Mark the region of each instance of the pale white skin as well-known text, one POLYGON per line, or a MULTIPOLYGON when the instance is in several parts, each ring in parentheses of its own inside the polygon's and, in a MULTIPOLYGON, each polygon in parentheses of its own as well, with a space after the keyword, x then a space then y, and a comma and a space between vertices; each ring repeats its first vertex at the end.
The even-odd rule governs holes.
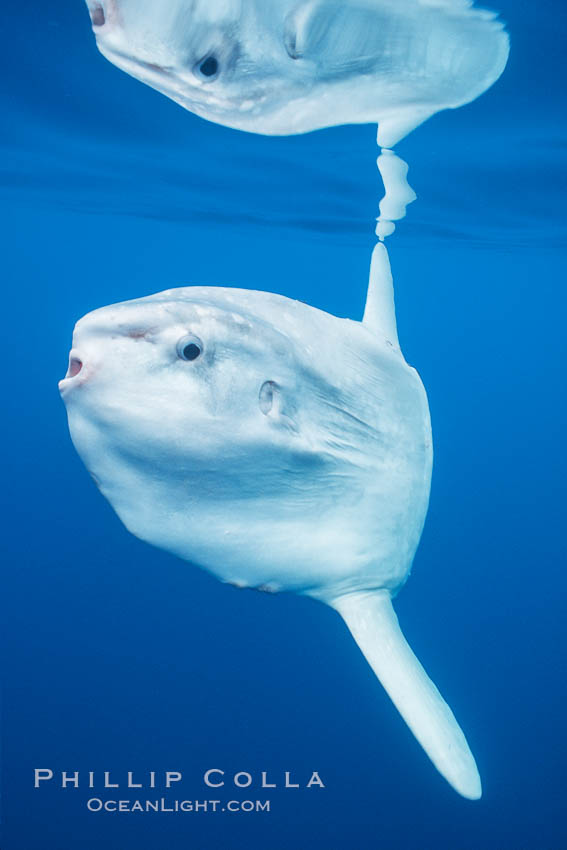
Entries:
POLYGON ((379 145, 390 147, 433 113, 472 101, 492 85, 506 67, 510 43, 501 23, 489 12, 472 8, 468 0, 86 0, 99 49, 111 62, 206 119, 235 128, 263 134, 293 134, 345 123, 379 123, 379 145), (214 74, 203 73, 203 61, 213 58, 217 66, 214 74))
POLYGON ((407 578, 422 529, 428 503, 432 456, 430 423, 426 395, 416 371, 407 365, 398 347, 386 248, 380 244, 375 250, 364 323, 340 319, 298 302, 265 292, 197 287, 178 289, 93 311, 76 325, 68 375, 60 384, 73 442, 100 489, 132 533, 216 574, 222 581, 269 590, 289 590, 315 597, 339 610, 379 678, 435 764, 460 793, 473 798, 480 796, 480 783, 472 755, 453 716, 402 637, 389 599, 407 578), (196 345, 199 355, 191 362, 183 358, 188 344, 196 345))

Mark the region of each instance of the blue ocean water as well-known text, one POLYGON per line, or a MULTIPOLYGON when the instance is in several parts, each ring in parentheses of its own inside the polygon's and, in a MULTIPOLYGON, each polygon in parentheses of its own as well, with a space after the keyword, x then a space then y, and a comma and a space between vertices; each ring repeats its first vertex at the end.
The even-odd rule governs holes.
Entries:
POLYGON ((353 319, 362 315, 380 186, 373 127, 343 127, 294 138, 273 139, 238 133, 197 119, 104 61, 96 50, 83 2, 22 0, 3 9, 2 131, 0 170, 4 371, 2 415, 4 552, 3 850, 180 850, 184 848, 335 850, 561 850, 567 846, 565 815, 565 459, 566 151, 565 54, 567 11, 559 0, 502 0, 499 5, 513 38, 510 64, 499 84, 471 106, 436 116, 399 145, 419 198, 388 243, 394 272, 400 339, 407 360, 418 368, 428 392, 433 419, 435 460, 431 506, 410 581, 397 599, 397 611, 408 638, 465 728, 483 779, 484 797, 474 804, 458 797, 435 771, 391 705, 339 619, 331 610, 303 598, 237 591, 130 536, 97 491, 72 447, 56 383, 66 369, 73 323, 94 307, 184 284, 229 285, 275 291, 353 319), (138 792, 61 788, 60 772, 111 771, 111 782, 170 770, 184 773, 182 792, 140 791, 138 796, 271 800, 271 812, 122 814, 88 812, 86 802, 94 796, 129 799, 138 792), (207 791, 201 777, 209 767, 254 775, 252 789, 207 791), (282 789, 285 770, 303 784, 316 769, 326 788, 282 789), (54 781, 34 789, 35 768, 54 770, 54 781), (267 793, 257 786, 263 770, 281 786, 267 793))

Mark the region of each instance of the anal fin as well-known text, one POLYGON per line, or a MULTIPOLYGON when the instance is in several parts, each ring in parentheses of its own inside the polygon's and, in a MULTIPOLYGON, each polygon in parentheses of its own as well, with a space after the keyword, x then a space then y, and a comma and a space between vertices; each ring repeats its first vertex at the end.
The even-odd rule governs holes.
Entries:
POLYGON ((470 799, 479 799, 481 795, 481 782, 475 761, 463 733, 452 712, 414 654, 402 633, 388 593, 383 591, 368 593, 353 593, 334 600, 333 605, 343 618, 367 660, 405 721, 437 769, 459 794, 470 799))

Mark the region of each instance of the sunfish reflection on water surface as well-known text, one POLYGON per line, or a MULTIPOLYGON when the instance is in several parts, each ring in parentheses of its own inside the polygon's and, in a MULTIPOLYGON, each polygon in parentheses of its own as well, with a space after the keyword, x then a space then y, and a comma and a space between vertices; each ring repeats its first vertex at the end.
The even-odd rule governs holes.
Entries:
POLYGON ((473 8, 471 0, 86 0, 99 49, 112 63, 206 119, 239 129, 266 134, 294 134, 347 123, 379 123, 378 143, 383 147, 392 147, 412 129, 439 110, 467 104, 485 91, 500 77, 508 58, 510 40, 493 13, 473 8))
POLYGON ((204 287, 182 288, 96 310, 80 320, 75 329, 67 376, 60 383, 73 442, 100 489, 132 533, 239 586, 301 593, 330 605, 340 613, 380 681, 436 767, 459 793, 474 800, 482 795, 477 767, 459 725, 402 635, 390 600, 408 577, 428 506, 432 460, 431 431, 427 398, 417 372, 404 361, 397 339, 391 275, 385 246, 375 247, 363 323, 341 319, 299 302, 266 292, 204 287))

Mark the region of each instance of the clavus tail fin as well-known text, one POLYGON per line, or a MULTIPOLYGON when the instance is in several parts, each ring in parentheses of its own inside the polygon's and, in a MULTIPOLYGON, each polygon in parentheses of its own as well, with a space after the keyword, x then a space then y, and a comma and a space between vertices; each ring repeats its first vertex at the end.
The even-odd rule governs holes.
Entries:
POLYGON ((371 667, 407 724, 437 769, 457 792, 469 799, 479 799, 481 795, 481 783, 476 764, 463 733, 450 709, 414 654, 402 633, 388 591, 350 593, 333 601, 333 606, 340 613, 371 667))

